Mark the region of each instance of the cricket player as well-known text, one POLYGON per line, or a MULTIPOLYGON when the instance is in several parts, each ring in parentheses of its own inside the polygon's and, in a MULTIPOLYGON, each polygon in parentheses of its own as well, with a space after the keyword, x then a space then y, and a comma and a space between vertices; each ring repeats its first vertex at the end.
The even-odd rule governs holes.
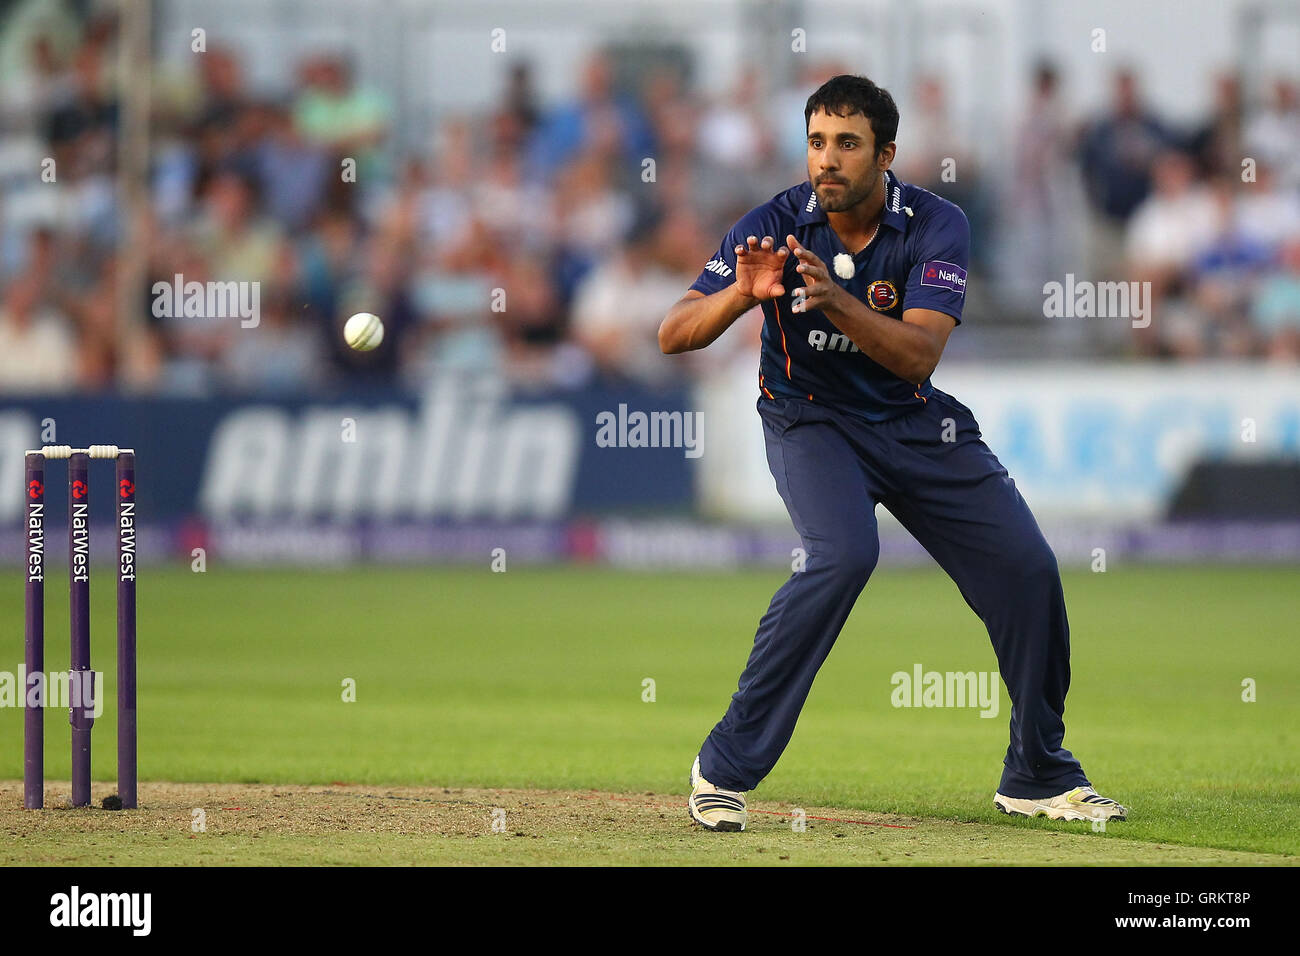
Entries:
POLYGON ((1008 472, 984 443, 972 411, 929 381, 951 332, 960 323, 968 276, 969 225, 961 208, 921 188, 901 182, 891 171, 899 116, 891 94, 861 76, 839 75, 822 85, 806 102, 808 182, 791 187, 744 216, 661 324, 658 341, 665 354, 705 348, 757 304, 764 314, 756 407, 763 422, 769 467, 806 553, 806 563, 776 593, 757 629, 754 646, 726 713, 705 739, 690 772, 689 815, 709 831, 743 831, 747 820, 745 795, 771 771, 787 745, 812 683, 878 560, 876 504, 884 505, 946 571, 987 627, 1012 704, 1009 745, 994 803, 1003 813, 1071 820, 1124 820, 1126 808, 1094 791, 1078 760, 1064 746, 1063 712, 1070 678, 1068 625, 1058 563, 1008 472))

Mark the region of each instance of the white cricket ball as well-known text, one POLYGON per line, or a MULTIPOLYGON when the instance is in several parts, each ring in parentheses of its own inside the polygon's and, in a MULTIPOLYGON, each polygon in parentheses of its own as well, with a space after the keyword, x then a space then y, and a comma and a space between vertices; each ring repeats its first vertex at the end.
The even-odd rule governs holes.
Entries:
POLYGON ((851 279, 855 273, 855 265, 852 257, 845 253, 839 253, 834 256, 833 262, 833 266, 835 274, 842 279, 851 279))
POLYGON ((384 328, 381 319, 373 313, 363 312, 352 315, 346 322, 343 332, 347 345, 356 350, 365 352, 372 350, 382 343, 384 332, 384 328))

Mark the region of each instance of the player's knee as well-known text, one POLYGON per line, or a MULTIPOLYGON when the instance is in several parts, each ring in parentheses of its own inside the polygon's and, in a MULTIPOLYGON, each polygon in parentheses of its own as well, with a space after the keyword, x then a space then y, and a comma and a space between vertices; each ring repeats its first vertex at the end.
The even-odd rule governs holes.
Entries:
POLYGON ((836 580, 848 585, 860 586, 865 583, 875 568, 879 555, 879 543, 871 538, 865 538, 840 542, 828 547, 824 547, 815 554, 821 564, 836 580))
POLYGON ((1058 584, 1060 579, 1059 568, 1055 555, 1044 541, 1042 545, 1021 554, 1015 564, 1015 575, 1024 586, 1052 586, 1058 584))

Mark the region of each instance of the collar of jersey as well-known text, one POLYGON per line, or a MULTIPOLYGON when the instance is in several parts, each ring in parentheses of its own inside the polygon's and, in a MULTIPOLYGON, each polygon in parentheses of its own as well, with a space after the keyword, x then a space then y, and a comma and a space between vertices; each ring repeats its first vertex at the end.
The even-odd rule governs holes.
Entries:
MULTIPOLYGON (((886 200, 882 223, 900 232, 905 231, 907 220, 902 199, 904 184, 893 174, 892 170, 886 170, 886 200)), ((811 183, 806 183, 807 197, 799 214, 796 218, 796 225, 828 222, 827 216, 817 200, 816 195, 811 183)))

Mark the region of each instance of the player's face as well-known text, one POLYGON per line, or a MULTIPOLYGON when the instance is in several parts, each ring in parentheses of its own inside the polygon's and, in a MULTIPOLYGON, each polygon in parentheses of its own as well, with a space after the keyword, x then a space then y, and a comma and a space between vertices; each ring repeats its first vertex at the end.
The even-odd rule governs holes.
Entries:
POLYGON ((845 212, 866 199, 882 185, 882 171, 888 167, 893 152, 889 146, 877 156, 874 135, 867 117, 860 114, 840 116, 819 110, 809 117, 807 144, 808 174, 822 208, 828 212, 845 212))

